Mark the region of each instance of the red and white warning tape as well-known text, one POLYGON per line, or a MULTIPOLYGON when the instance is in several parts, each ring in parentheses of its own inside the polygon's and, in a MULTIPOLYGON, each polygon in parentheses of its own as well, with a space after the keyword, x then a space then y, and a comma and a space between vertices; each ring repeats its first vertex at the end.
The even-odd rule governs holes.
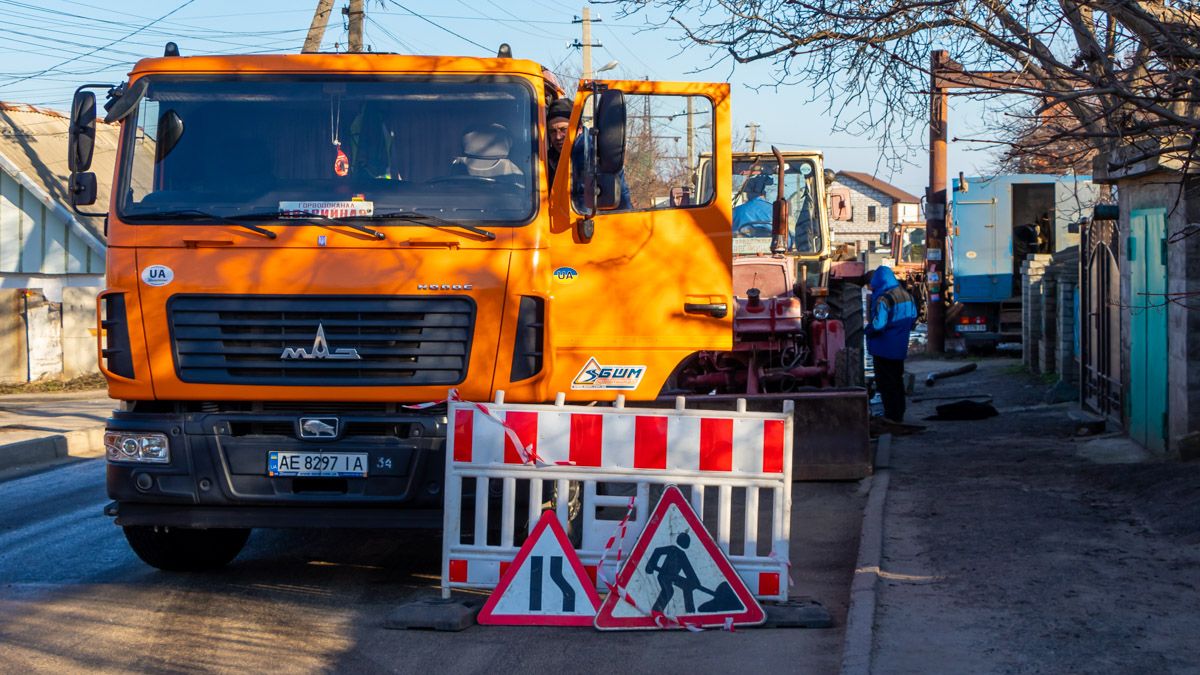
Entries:
MULTIPOLYGON (((616 593, 619 599, 627 603, 643 616, 649 616, 659 628, 682 628, 692 632, 704 632, 704 628, 660 611, 643 609, 628 592, 626 587, 609 581, 604 572, 604 565, 609 553, 615 544, 617 548, 616 561, 618 568, 622 558, 624 541, 627 533, 627 527, 636 505, 636 497, 631 497, 626 513, 606 543, 597 566, 597 580, 611 593, 616 593)), ((723 629, 732 632, 734 629, 732 617, 727 617, 723 629)))
MULTIPOLYGON (((450 389, 447 399, 439 401, 408 405, 401 405, 405 408, 417 410, 430 408, 452 402, 466 403, 474 407, 488 419, 500 425, 504 430, 507 437, 516 449, 523 463, 538 466, 547 466, 553 463, 543 461, 537 454, 534 443, 525 444, 521 440, 516 430, 482 404, 477 402, 469 402, 461 398, 457 389, 450 389)), ((574 465, 573 461, 558 461, 553 464, 566 466, 574 465)))

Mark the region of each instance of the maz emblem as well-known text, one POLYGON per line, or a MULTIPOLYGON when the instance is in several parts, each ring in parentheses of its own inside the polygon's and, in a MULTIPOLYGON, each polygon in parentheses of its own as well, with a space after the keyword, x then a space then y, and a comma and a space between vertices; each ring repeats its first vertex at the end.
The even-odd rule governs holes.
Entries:
POLYGON ((294 348, 288 347, 284 349, 280 357, 281 360, 301 360, 324 359, 351 360, 361 360, 362 358, 354 348, 340 348, 331 352, 328 346, 323 329, 323 324, 319 324, 311 353, 306 351, 302 348, 294 348))

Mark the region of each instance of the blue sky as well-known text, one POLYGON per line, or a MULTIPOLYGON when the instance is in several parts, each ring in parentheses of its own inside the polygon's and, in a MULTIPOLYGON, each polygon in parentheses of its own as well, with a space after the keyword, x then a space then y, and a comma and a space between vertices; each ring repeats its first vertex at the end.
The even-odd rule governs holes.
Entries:
MULTIPOLYGON (((118 82, 139 57, 161 55, 164 42, 175 40, 184 54, 296 52, 303 42, 317 0, 84 0, 0 0, 0 100, 66 110, 74 87, 87 82, 118 82)), ((829 168, 871 172, 915 194, 922 195, 928 178, 924 126, 905 141, 910 147, 910 163, 894 173, 882 162, 874 139, 834 131, 824 103, 810 103, 808 91, 798 87, 755 88, 771 81, 765 66, 720 66, 704 71, 710 55, 699 47, 681 51, 679 29, 667 27, 646 30, 642 17, 618 17, 613 6, 591 6, 592 15, 601 19, 593 25, 593 61, 595 68, 615 59, 620 64, 613 72, 617 77, 730 82, 733 86, 734 137, 745 137, 747 123, 758 123, 760 148, 773 143, 783 148, 823 149, 829 168)), ((582 14, 583 3, 562 0, 368 0, 364 41, 376 51, 491 56, 501 42, 511 43, 515 56, 533 59, 559 72, 579 72, 581 52, 567 45, 581 36, 580 26, 572 21, 582 14)), ((964 143, 951 143, 950 173, 986 173, 991 156, 964 143)), ((950 135, 972 136, 971 120, 981 119, 981 106, 965 102, 952 104, 950 135)), ((337 0, 323 48, 331 50, 347 41, 340 11, 346 0, 337 0)))

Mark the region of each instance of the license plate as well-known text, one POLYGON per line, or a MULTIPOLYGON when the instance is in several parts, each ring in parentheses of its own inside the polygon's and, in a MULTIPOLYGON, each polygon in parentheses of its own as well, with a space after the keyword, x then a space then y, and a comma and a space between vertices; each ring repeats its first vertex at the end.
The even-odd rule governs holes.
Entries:
POLYGON ((268 466, 267 471, 269 476, 362 477, 368 476, 368 455, 364 453, 337 453, 291 452, 271 451, 268 455, 268 466))
POLYGON ((987 332, 987 326, 983 324, 969 324, 965 325, 959 325, 956 330, 961 333, 968 332, 987 332))

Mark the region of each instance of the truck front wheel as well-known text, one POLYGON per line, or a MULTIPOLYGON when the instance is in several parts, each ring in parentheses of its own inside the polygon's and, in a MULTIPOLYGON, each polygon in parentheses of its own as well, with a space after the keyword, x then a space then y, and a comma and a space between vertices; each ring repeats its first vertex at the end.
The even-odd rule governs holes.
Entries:
POLYGON ((203 571, 222 567, 231 561, 240 553, 250 535, 250 529, 197 529, 144 526, 124 526, 123 530, 129 545, 142 561, 154 567, 168 571, 203 571))

